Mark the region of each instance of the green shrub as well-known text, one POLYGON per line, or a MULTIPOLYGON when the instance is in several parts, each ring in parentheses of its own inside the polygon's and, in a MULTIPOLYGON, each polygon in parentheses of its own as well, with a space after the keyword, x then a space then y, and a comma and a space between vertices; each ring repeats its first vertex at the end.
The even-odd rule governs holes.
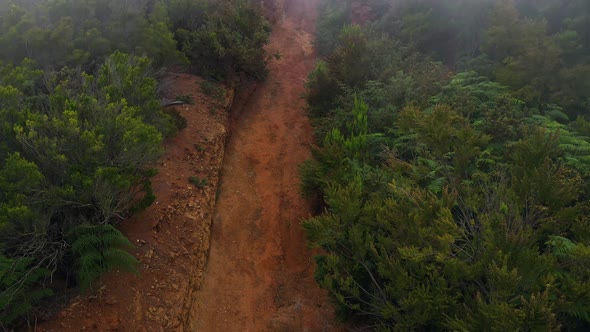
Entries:
POLYGON ((176 102, 177 101, 181 101, 185 103, 190 105, 194 105, 195 101, 194 102, 194 97, 191 95, 179 95, 175 97, 176 102))
POLYGON ((207 81, 203 80, 205 81, 201 81, 199 85, 201 90, 204 94, 212 97, 216 100, 219 101, 223 101, 225 97, 225 90, 221 87, 214 83, 207 81))
POLYGON ((187 126, 187 122, 186 118, 183 117, 177 109, 171 108, 165 108, 164 111, 167 115, 171 117, 173 121, 175 126, 179 131, 186 128, 187 126))
POLYGON ((211 3, 209 14, 201 25, 197 27, 183 26, 178 28, 176 35, 181 51, 188 57, 196 71, 208 77, 220 79, 226 78, 236 72, 243 72, 254 79, 263 79, 267 74, 266 66, 270 58, 265 54, 264 46, 269 43, 270 26, 266 19, 261 15, 261 9, 253 2, 245 0, 224 0, 211 3))
POLYGON ((49 275, 49 271, 40 267, 32 266, 34 259, 21 257, 16 259, 11 259, 0 254, 0 322, 5 325, 9 325, 15 322, 19 318, 26 316, 31 309, 38 304, 40 300, 53 294, 52 290, 44 287, 45 280, 49 275))
POLYGON ((200 179, 197 177, 192 176, 190 177, 189 178, 189 182, 197 187, 197 188, 202 189, 208 185, 209 185, 209 183, 207 179, 200 179))

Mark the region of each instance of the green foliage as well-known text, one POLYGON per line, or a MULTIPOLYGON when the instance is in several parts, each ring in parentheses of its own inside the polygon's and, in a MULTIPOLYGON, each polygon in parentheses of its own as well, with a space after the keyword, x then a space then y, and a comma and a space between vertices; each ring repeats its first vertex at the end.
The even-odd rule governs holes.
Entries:
POLYGON ((167 108, 163 111, 172 119, 177 130, 179 131, 186 128, 187 126, 187 122, 186 118, 183 117, 177 109, 171 108, 167 108))
POLYGON ((322 199, 323 212, 303 222, 311 247, 320 248, 315 276, 320 286, 328 290, 341 317, 357 320, 380 331, 492 331, 540 331, 587 330, 590 326, 590 296, 588 260, 590 233, 588 137, 590 128, 586 119, 588 73, 585 68, 590 53, 585 39, 578 34, 589 15, 578 12, 589 7, 581 1, 461 1, 395 1, 389 11, 364 27, 347 26, 336 40, 334 30, 349 18, 320 16, 318 38, 334 41, 307 81, 309 112, 318 136, 325 138, 300 169, 303 194, 322 199), (430 58, 442 60, 448 69, 430 58))
POLYGON ((350 24, 350 17, 349 13, 350 9, 350 1, 322 0, 318 7, 317 30, 315 38, 315 48, 319 55, 324 56, 329 54, 337 45, 339 36, 343 27, 350 24))
POLYGON ((430 96, 439 92, 441 83, 446 81, 447 75, 441 65, 412 51, 408 51, 395 42, 358 26, 348 26, 343 29, 339 39, 338 48, 329 56, 317 64, 315 70, 310 73, 306 86, 310 114, 320 137, 324 136, 333 127, 344 129, 350 120, 349 113, 341 111, 353 109, 356 95, 362 97, 372 111, 379 113, 369 117, 369 129, 382 132, 387 125, 391 125, 395 111, 400 109, 400 105, 415 103, 419 105, 428 105, 430 96))
MULTIPOLYGON (((42 76, 32 63, 27 62, 22 66, 4 66, 0 71, 0 91, 8 97, 1 102, 0 121, 4 135, 0 150, 0 248, 8 263, 1 266, 0 275, 14 274, 13 278, 3 277, 2 324, 15 324, 51 292, 41 282, 44 277, 65 278, 76 270, 84 281, 103 272, 110 263, 99 263, 92 272, 93 265, 74 265, 71 260, 73 239, 65 236, 72 229, 80 225, 104 225, 124 217, 135 207, 149 205, 154 198, 150 191, 148 174, 143 169, 160 155, 162 138, 175 132, 171 118, 162 112, 156 94, 156 82, 151 75, 151 62, 146 57, 135 57, 117 52, 107 58, 94 75, 66 69, 43 75, 47 90, 40 88, 42 76)), ((108 246, 97 246, 96 251, 108 258, 108 246)), ((104 233, 98 232, 96 236, 99 242, 104 233)))
POLYGON ((470 116, 481 116, 486 111, 497 107, 498 101, 506 91, 507 93, 508 88, 490 80, 486 76, 481 76, 477 73, 473 71, 468 71, 455 74, 447 86, 443 87, 441 94, 433 98, 431 102, 435 104, 439 104, 443 103, 471 111, 470 116))
POLYGON ((235 72, 242 72, 256 79, 263 79, 267 73, 266 65, 272 57, 266 55, 264 47, 269 41, 270 25, 260 13, 260 9, 252 2, 245 0, 210 1, 210 10, 203 22, 195 26, 196 22, 179 22, 175 33, 181 50, 189 59, 193 67, 200 73, 213 78, 224 78, 235 72))
POLYGON ((150 58, 157 67, 185 64, 189 60, 195 70, 204 75, 221 76, 240 71, 257 78, 263 78, 266 72, 266 65, 270 58, 266 56, 263 46, 267 43, 270 29, 259 8, 250 1, 242 0, 210 1, 162 0, 115 1, 111 0, 52 0, 29 4, 14 0, 10 0, 0 4, 0 17, 4 17, 0 25, 0 58, 13 63, 18 63, 25 57, 35 59, 43 69, 60 69, 65 66, 73 68, 80 66, 85 70, 93 70, 114 51, 144 55, 150 58))
POLYGON ((143 197, 132 205, 129 209, 132 214, 138 211, 141 211, 149 207, 157 199, 152 189, 150 178, 154 176, 158 173, 158 169, 150 169, 148 170, 142 170, 143 180, 140 185, 143 192, 143 197))
POLYGON ((490 0, 482 0, 478 1, 464 0, 441 1, 431 0, 416 1, 402 0, 394 3, 375 24, 378 29, 393 37, 401 40, 404 44, 416 49, 423 53, 442 60, 446 63, 452 64, 464 57, 477 55, 481 40, 480 34, 485 25, 490 7, 496 1, 490 0))
POLYGON ((352 111, 353 119, 348 129, 349 137, 344 137, 338 129, 336 128, 329 132, 324 141, 324 145, 328 146, 332 146, 336 148, 342 148, 340 155, 341 158, 347 158, 353 160, 362 160, 367 147, 368 130, 367 117, 368 106, 363 102, 355 98, 355 105, 352 111))
POLYGON ((181 101, 187 104, 193 105, 194 103, 194 97, 191 95, 179 95, 175 97, 176 102, 177 101, 181 101))
POLYGON ((324 144, 302 168, 302 181, 308 193, 319 191, 323 196, 328 211, 303 223, 311 244, 327 252, 317 258, 316 277, 321 286, 329 290, 341 314, 361 316, 384 329, 405 330, 426 329, 443 330, 447 329, 474 330, 504 328, 515 330, 537 328, 556 330, 561 326, 584 326, 589 298, 572 293, 586 277, 587 271, 564 275, 561 271, 569 265, 556 259, 572 251, 573 244, 555 234, 569 234, 573 220, 587 220, 586 212, 576 203, 583 187, 580 175, 566 165, 557 137, 540 129, 526 134, 521 141, 509 145, 506 159, 496 155, 490 162, 483 162, 488 154, 489 136, 477 131, 460 113, 440 104, 428 113, 409 106, 398 115, 396 136, 412 150, 386 154, 383 170, 391 175, 382 178, 381 186, 371 183, 379 170, 363 166, 362 157, 353 153, 349 156, 351 138, 329 133, 324 144), (554 246, 552 253, 543 249, 544 245, 554 246), (573 282, 564 284, 562 277, 573 282))
POLYGON ((546 117, 540 116, 532 116, 531 122, 543 127, 549 132, 559 137, 559 148, 564 151, 566 164, 576 169, 581 174, 586 177, 590 174, 590 140, 584 128, 588 123, 583 117, 579 117, 576 121, 572 122, 568 125, 561 124, 546 117))
POLYGON ((216 100, 219 101, 223 101, 225 97, 225 90, 221 87, 212 82, 204 80, 205 81, 201 81, 199 85, 202 92, 207 95, 212 97, 216 100))
POLYGON ((0 321, 4 324, 10 324, 19 318, 28 314, 29 312, 37 302, 48 296, 52 295, 52 291, 44 287, 43 282, 50 272, 42 268, 31 266, 33 259, 23 257, 15 259, 10 259, 3 255, 0 255, 0 321))
POLYGON ((200 179, 197 177, 192 176, 190 177, 189 178, 189 182, 197 187, 197 188, 202 189, 208 185, 209 185, 209 183, 207 179, 203 178, 204 179, 200 179))
MULTIPOLYGON (((588 105, 588 89, 590 70, 588 59, 590 53, 588 33, 588 3, 581 0, 569 1, 565 3, 557 1, 507 0, 503 1, 483 0, 479 1, 461 0, 444 1, 430 0, 417 1, 403 0, 394 2, 390 7, 371 4, 372 9, 386 12, 371 25, 379 32, 401 41, 402 45, 441 60, 452 68, 462 70, 473 70, 511 88, 510 93, 515 97, 528 103, 533 107, 542 109, 548 104, 556 104, 563 108, 569 117, 582 114, 588 105)), ((327 29, 318 24, 320 36, 327 29)))
POLYGON ((92 283, 103 273, 115 269, 119 269, 137 273, 137 269, 138 261, 124 249, 132 248, 133 246, 125 236, 111 225, 80 225, 75 227, 70 230, 69 236, 72 240, 72 251, 76 256, 78 268, 78 279, 83 290, 90 288, 92 283))
POLYGON ((149 6, 147 1, 142 0, 131 5, 123 1, 111 1, 69 0, 63 1, 51 0, 28 5, 18 1, 8 1, 0 6, 1 17, 11 17, 0 22, 0 57, 17 64, 24 57, 34 58, 44 68, 56 68, 81 66, 86 69, 93 68, 115 50, 149 56, 158 65, 166 65, 183 61, 183 55, 177 51, 173 34, 168 27, 169 23, 167 10, 164 4, 158 1, 149 6))

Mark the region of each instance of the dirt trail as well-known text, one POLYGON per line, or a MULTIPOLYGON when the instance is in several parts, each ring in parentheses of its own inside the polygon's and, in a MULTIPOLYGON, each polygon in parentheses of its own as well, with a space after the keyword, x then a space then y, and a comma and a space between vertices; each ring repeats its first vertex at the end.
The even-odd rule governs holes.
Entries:
POLYGON ((192 331, 332 331, 338 330, 333 311, 325 292, 319 288, 313 278, 313 253, 306 248, 306 240, 299 223, 302 218, 309 216, 310 207, 299 195, 298 165, 308 157, 312 140, 312 131, 304 110, 305 104, 301 96, 304 91, 304 81, 314 64, 311 29, 314 25, 314 16, 317 0, 297 0, 286 3, 284 16, 275 23, 269 49, 270 54, 280 50, 281 60, 271 63, 269 76, 241 108, 232 110, 237 115, 226 150, 219 196, 212 231, 212 239, 208 265, 201 289, 196 294, 187 327, 192 331))

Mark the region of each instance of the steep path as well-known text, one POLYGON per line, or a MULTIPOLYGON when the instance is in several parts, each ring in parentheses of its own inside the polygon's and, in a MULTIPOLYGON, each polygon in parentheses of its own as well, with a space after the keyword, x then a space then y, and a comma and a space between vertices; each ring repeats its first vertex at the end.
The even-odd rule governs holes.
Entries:
POLYGON ((306 248, 306 239, 298 222, 310 213, 309 205, 299 195, 298 165, 308 157, 312 140, 312 131, 304 110, 305 104, 301 97, 304 90, 304 82, 314 63, 311 29, 314 25, 314 12, 318 1, 310 0, 295 0, 287 3, 284 17, 279 19, 274 28, 268 52, 281 52, 281 59, 272 63, 269 77, 244 104, 233 111, 237 115, 234 120, 232 134, 227 146, 218 201, 212 229, 212 239, 208 265, 201 289, 195 295, 187 329, 193 331, 333 331, 337 330, 332 307, 325 292, 318 287, 313 278, 313 253, 306 248))

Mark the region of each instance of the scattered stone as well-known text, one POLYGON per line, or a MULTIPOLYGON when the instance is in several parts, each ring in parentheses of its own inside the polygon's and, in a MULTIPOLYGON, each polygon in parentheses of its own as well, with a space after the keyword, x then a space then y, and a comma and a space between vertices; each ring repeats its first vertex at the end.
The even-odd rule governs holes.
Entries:
POLYGON ((105 299, 105 303, 108 305, 113 305, 119 302, 115 299, 115 298, 111 296, 107 296, 105 299))
POLYGON ((147 259, 151 259, 154 253, 154 252, 151 248, 150 250, 146 252, 145 256, 147 259))

